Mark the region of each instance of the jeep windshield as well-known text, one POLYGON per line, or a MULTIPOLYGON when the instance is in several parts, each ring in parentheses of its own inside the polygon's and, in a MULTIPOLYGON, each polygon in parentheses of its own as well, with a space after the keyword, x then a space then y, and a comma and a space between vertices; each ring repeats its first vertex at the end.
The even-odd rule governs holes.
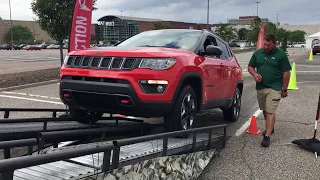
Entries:
POLYGON ((179 49, 190 50, 191 51, 196 45, 201 35, 201 31, 189 30, 155 30, 151 31, 148 31, 142 32, 118 44, 117 46, 122 47, 127 47, 131 48, 138 47, 157 47, 174 48, 179 49))

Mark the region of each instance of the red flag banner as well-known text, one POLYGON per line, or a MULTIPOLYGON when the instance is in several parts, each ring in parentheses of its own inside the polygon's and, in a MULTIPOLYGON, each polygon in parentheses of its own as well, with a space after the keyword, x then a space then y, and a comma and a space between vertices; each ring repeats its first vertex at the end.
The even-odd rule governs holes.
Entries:
POLYGON ((90 47, 91 36, 90 32, 91 30, 92 12, 93 0, 76 0, 76 4, 75 5, 73 14, 71 30, 69 40, 69 52, 71 51, 75 51, 88 48, 90 47))
POLYGON ((258 37, 257 45, 256 46, 256 50, 262 48, 263 47, 264 33, 265 24, 262 23, 261 26, 258 37))

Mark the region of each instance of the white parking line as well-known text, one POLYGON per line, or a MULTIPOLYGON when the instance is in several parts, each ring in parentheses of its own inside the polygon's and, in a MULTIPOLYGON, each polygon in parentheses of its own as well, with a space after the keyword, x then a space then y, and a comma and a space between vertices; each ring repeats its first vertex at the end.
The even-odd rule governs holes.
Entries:
POLYGON ((296 66, 310 67, 313 68, 319 68, 320 66, 318 65, 308 65, 300 64, 296 64, 296 66))
POLYGON ((48 103, 52 104, 65 105, 61 102, 50 101, 37 99, 29 98, 14 96, 4 95, 0 95, 0 97, 9 98, 16 99, 25 100, 34 101, 48 103))
POLYGON ((52 97, 37 95, 24 93, 14 92, 3 91, 2 93, 16 95, 28 96, 33 97, 43 98, 47 99, 51 99, 60 100, 60 98, 52 97))
POLYGON ((26 69, 39 68, 43 68, 41 67, 45 68, 49 67, 53 67, 53 66, 58 68, 58 66, 56 65, 45 65, 43 66, 34 66, 30 67, 16 68, 2 69, 0 70, 1 72, 6 71, 7 71, 11 70, 9 71, 14 70, 26 69))
POLYGON ((299 83, 316 83, 320 81, 302 81, 300 82, 296 82, 299 83))
MULTIPOLYGON (((244 123, 241 128, 236 131, 235 136, 239 136, 245 132, 249 126, 251 122, 251 118, 250 116, 249 120, 244 123)), ((258 109, 253 115, 253 116, 258 117, 262 112, 262 110, 258 109)))

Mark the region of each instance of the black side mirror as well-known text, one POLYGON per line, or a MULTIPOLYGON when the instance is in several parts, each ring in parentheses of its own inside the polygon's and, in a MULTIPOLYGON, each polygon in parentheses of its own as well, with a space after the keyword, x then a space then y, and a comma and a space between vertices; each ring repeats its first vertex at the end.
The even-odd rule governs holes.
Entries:
POLYGON ((222 51, 220 47, 212 45, 208 45, 206 48, 205 53, 205 55, 216 56, 220 56, 222 53, 222 51))

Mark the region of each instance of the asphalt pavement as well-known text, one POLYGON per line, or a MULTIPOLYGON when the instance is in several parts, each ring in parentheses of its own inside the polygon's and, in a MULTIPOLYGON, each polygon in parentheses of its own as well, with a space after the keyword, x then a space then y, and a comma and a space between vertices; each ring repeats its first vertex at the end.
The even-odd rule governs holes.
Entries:
MULTIPOLYGON (((314 57, 312 62, 307 61, 309 57, 307 51, 299 49, 294 49, 294 55, 290 48, 289 53, 290 62, 297 62, 297 78, 299 89, 298 91, 290 91, 288 98, 282 100, 277 117, 276 132, 272 139, 272 144, 268 149, 260 147, 261 135, 249 135, 240 132, 246 129, 247 122, 250 118, 258 109, 256 98, 255 83, 250 75, 247 71, 247 65, 252 54, 252 52, 237 54, 237 58, 244 72, 245 80, 242 102, 242 107, 240 117, 238 121, 233 123, 228 123, 228 129, 227 133, 228 139, 227 146, 222 152, 221 156, 212 160, 199 179, 305 179, 313 179, 312 173, 319 175, 314 169, 319 166, 313 155, 298 148, 290 144, 293 139, 309 137, 312 136, 315 117, 316 103, 320 85, 320 55, 314 57)), ((52 84, 10 91, 4 91, 0 92, 0 107, 9 107, 65 108, 59 98, 58 90, 59 84, 52 84)), ((227 123, 223 119, 221 110, 216 109, 204 112, 200 114, 199 126, 222 124, 227 123)), ((52 114, 46 113, 16 113, 9 117, 21 118, 22 117, 30 117, 49 116, 52 114)), ((258 123, 260 131, 264 129, 263 119, 258 115, 258 123)), ((162 119, 151 119, 146 121, 152 123, 161 123, 162 119)))
MULTIPOLYGON (((0 53, 0 64, 1 62, 0 70, 0 74, 8 74, 40 70, 44 69, 59 68, 60 66, 60 50, 52 49, 47 49, 38 51, 14 50, 1 50, 0 53)), ((64 50, 63 52, 65 56, 68 50, 64 50)))

